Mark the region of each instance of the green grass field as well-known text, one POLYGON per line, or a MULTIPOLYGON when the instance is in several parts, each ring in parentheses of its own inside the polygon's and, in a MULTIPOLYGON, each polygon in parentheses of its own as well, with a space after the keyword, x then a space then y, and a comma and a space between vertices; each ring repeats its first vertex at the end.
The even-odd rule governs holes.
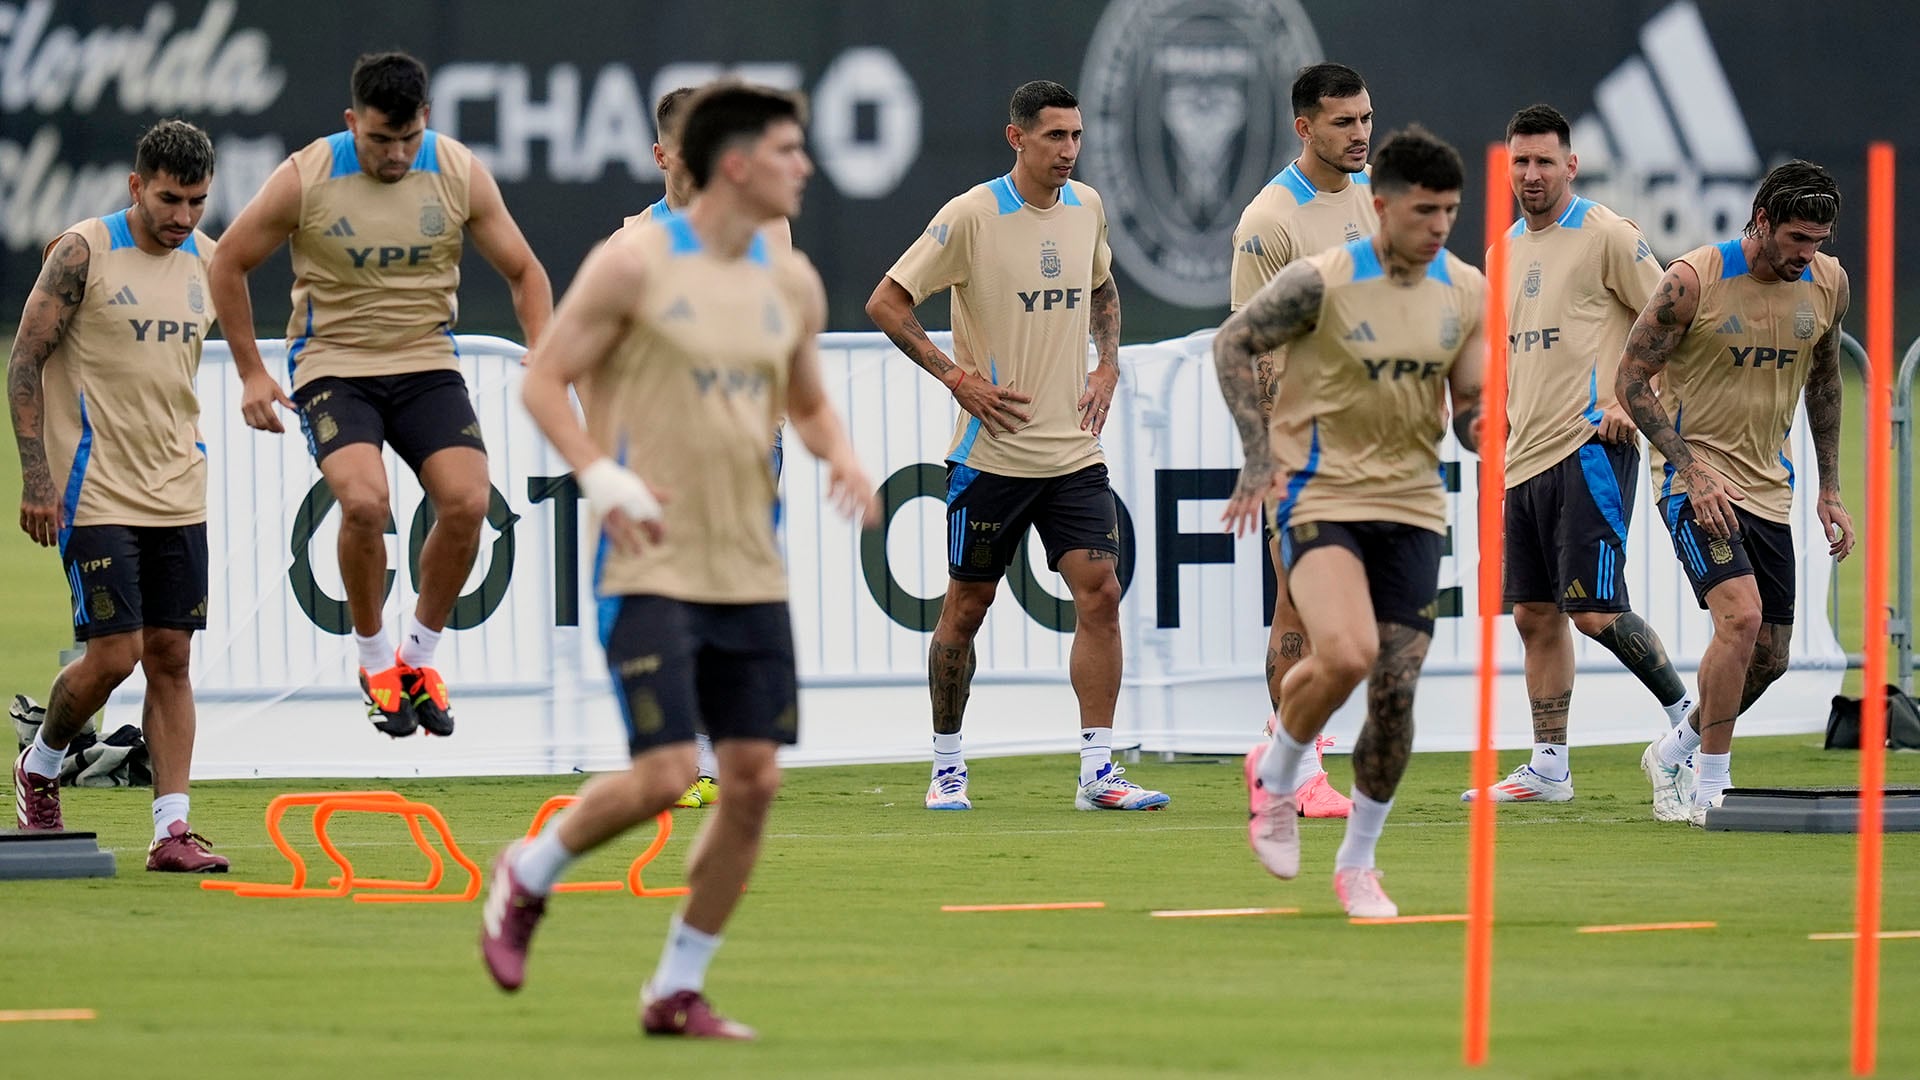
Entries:
MULTIPOLYGON (((1104 1067, 1144 1076, 1839 1077, 1846 1073, 1851 945, 1806 937, 1852 926, 1853 838, 1712 833, 1651 822, 1634 749, 1578 750, 1580 798, 1570 806, 1512 808, 1501 815, 1492 1064, 1472 1074, 1458 1065, 1463 934, 1461 925, 1348 926, 1327 886, 1339 823, 1306 823, 1306 871, 1292 884, 1268 879, 1246 851, 1238 761, 1137 764, 1135 775, 1176 795, 1172 809, 1158 814, 1079 814, 1069 808, 1070 757, 976 762, 973 814, 930 814, 921 808, 923 765, 796 769, 776 810, 765 860, 712 971, 708 989, 722 1008, 762 1029, 756 1046, 687 1045, 639 1037, 634 996, 655 961, 673 901, 608 894, 560 895, 536 940, 527 989, 512 997, 494 989, 476 959, 477 904, 385 906, 334 900, 242 900, 140 870, 148 826, 145 794, 129 790, 70 792, 68 823, 97 830, 122 861, 115 881, 8 883, 0 1008, 95 1008, 96 1022, 0 1025, 8 1075, 270 1076, 908 1076, 1050 1077, 1104 1067), (1105 910, 943 915, 941 904, 1095 900, 1105 910), (1713 919, 1714 931, 1580 935, 1578 925, 1713 919), (1152 909, 1298 906, 1297 916, 1164 920, 1152 909)), ((1464 755, 1417 757, 1379 852, 1389 888, 1406 914, 1464 911, 1464 755)), ((467 852, 484 865, 547 795, 572 790, 571 777, 406 783, 405 792, 441 808, 467 852)), ((265 841, 260 811, 285 785, 225 783, 197 787, 194 817, 247 880, 285 880, 283 863, 265 841)), ((1920 1033, 1905 1015, 1920 986, 1920 940, 1885 941, 1882 1076, 1920 1076, 1920 1033)), ((1800 736, 1743 742, 1738 776, 1747 784, 1845 782, 1855 762, 1800 736)), ((362 872, 405 874, 421 863, 394 819, 350 817, 334 832, 362 872)), ((1889 837, 1886 926, 1920 928, 1920 836, 1889 837)), ((677 884, 698 812, 682 812, 680 829, 647 873, 650 885, 677 884)), ((617 877, 650 830, 576 868, 575 879, 617 877)), ((1920 758, 1898 758, 1895 779, 1920 781, 1920 758)))

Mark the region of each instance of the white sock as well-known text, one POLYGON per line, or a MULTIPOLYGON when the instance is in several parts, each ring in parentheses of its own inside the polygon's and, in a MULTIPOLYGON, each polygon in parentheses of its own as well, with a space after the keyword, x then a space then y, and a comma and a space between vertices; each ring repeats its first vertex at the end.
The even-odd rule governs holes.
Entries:
POLYGON ((933 771, 936 775, 945 769, 958 769, 964 773, 966 767, 961 746, 961 734, 956 732, 951 734, 941 734, 937 733, 933 735, 934 754, 933 771))
POLYGON ((1695 800, 1698 805, 1706 805, 1731 786, 1730 773, 1731 751, 1721 754, 1696 753, 1695 757, 1698 767, 1698 776, 1695 800))
POLYGON ((575 853, 568 851, 558 837, 558 820, 552 822, 536 837, 521 847, 512 865, 515 878, 531 892, 538 896, 545 896, 550 893, 554 884, 577 857, 575 853))
POLYGON ((1533 746, 1533 754, 1529 765, 1534 772, 1549 780, 1563 781, 1570 779, 1570 749, 1567 745, 1536 742, 1533 746))
POLYGON ((1376 801, 1360 792, 1357 787, 1351 790, 1352 807, 1342 843, 1336 855, 1336 869, 1374 867, 1376 846, 1394 800, 1376 801))
POLYGON ((1656 753, 1662 763, 1669 767, 1680 767, 1686 764, 1688 759, 1698 750, 1700 743, 1700 735, 1684 722, 1671 729, 1657 744, 1656 753))
POLYGON ((1302 743, 1294 740, 1281 725, 1276 724, 1273 736, 1265 756, 1260 764, 1259 777, 1267 791, 1275 793, 1294 792, 1304 780, 1312 779, 1313 774, 1303 767, 1312 750, 1312 742, 1302 743))
POLYGON ((1686 714, 1693 707, 1693 699, 1684 696, 1680 701, 1663 707, 1668 719, 1670 727, 1676 727, 1684 723, 1686 714))
POLYGON ((376 673, 393 666, 395 653, 383 627, 372 636, 363 637, 356 632, 352 635, 357 649, 360 667, 371 673, 376 673))
POLYGON ((417 616, 409 615, 405 622, 398 655, 400 662, 410 667, 419 668, 431 666, 435 652, 443 631, 431 630, 419 622, 417 616))
POLYGON ((64 756, 64 749, 55 749, 48 746, 44 740, 45 725, 42 724, 28 750, 25 763, 25 770, 29 773, 51 779, 58 779, 61 773, 64 756))
POLYGON ((702 991, 708 966, 723 940, 720 935, 707 934, 686 925, 677 913, 671 919, 667 941, 657 968, 649 984, 654 997, 663 997, 685 990, 702 991))
POLYGON ((160 795, 154 799, 152 805, 155 842, 168 838, 170 825, 176 821, 184 822, 188 821, 189 797, 186 793, 160 795))
POLYGON ((705 732, 696 732, 697 771, 700 776, 717 777, 718 765, 711 738, 705 732))
MULTIPOLYGON (((1308 743, 1309 753, 1303 756, 1297 766, 1297 778, 1296 791, 1310 783, 1325 773, 1319 748, 1320 739, 1317 737, 1308 743)), ((1276 720, 1276 731, 1279 726, 1276 720)))
POLYGON ((1081 728, 1079 735, 1080 740, 1079 753, 1080 760, 1079 783, 1083 786, 1093 781, 1112 766, 1112 727, 1107 727, 1081 728))

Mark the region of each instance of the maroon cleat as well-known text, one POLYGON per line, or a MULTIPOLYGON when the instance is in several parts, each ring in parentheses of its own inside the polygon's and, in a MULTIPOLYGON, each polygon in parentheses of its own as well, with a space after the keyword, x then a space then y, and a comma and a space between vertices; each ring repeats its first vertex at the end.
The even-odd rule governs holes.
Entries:
POLYGON ((230 866, 229 859, 211 853, 209 842, 203 837, 191 831, 185 821, 175 821, 170 825, 167 837, 152 844, 149 851, 146 867, 149 871, 186 873, 226 873, 230 866))
POLYGON ((756 1040, 758 1034, 750 1027, 718 1015, 699 991, 685 990, 659 998, 652 998, 650 989, 643 988, 640 1021, 644 1032, 649 1035, 744 1041, 756 1040))
POLYGON ((13 779, 16 790, 16 819, 18 829, 28 831, 58 831, 63 829, 58 779, 27 773, 25 764, 28 751, 23 749, 16 761, 13 771, 13 779))
POLYGON ((495 860, 484 903, 480 944, 483 961, 493 979, 505 991, 516 991, 524 982, 527 955, 533 933, 544 913, 545 898, 537 896, 520 885, 512 870, 512 857, 526 841, 519 841, 507 847, 495 860))

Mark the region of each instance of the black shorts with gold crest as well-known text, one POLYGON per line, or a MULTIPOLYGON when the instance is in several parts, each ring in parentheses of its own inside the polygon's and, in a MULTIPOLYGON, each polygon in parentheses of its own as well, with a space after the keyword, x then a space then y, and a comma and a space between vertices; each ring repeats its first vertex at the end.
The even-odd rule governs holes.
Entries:
POLYGON ((150 628, 196 631, 207 627, 209 552, 205 522, 173 526, 82 525, 68 528, 60 545, 72 603, 74 640, 83 641, 150 628))
POLYGON ((441 449, 467 447, 486 452, 481 430, 462 373, 453 369, 404 374, 346 378, 331 376, 317 377, 292 393, 311 455, 317 463, 341 447, 358 443, 389 444, 416 475, 426 460, 441 449))
POLYGON ((790 615, 787 603, 722 604, 689 602, 656 595, 608 597, 599 602, 599 629, 632 754, 691 740, 702 730, 717 742, 730 738, 763 739, 786 745, 797 743, 797 681, 790 615))
POLYGON ((1380 521, 1324 522, 1291 522, 1280 535, 1281 559, 1288 573, 1289 599, 1293 599, 1294 568, 1302 556, 1318 547, 1337 546, 1354 554, 1363 565, 1376 621, 1394 623, 1431 636, 1437 618, 1439 565, 1443 552, 1444 536, 1431 530, 1407 524, 1380 521))
POLYGON ((1794 622, 1797 585, 1792 531, 1789 525, 1765 520, 1739 507, 1733 507, 1738 531, 1731 539, 1712 539, 1697 522, 1688 495, 1680 494, 1661 499, 1662 518, 1671 533, 1678 558, 1702 609, 1708 608, 1707 595, 1716 586, 1735 577, 1754 576, 1761 601, 1761 618, 1764 623, 1789 626, 1794 622))

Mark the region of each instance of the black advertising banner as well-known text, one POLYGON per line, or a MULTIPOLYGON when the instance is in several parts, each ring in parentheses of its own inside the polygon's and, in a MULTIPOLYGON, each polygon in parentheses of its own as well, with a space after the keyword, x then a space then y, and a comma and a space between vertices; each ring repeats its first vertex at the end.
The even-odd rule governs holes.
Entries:
MULTIPOLYGON (((652 158, 652 103, 664 90, 727 74, 803 90, 812 98, 811 148, 819 167, 794 237, 827 278, 833 329, 867 329, 861 309, 874 284, 948 197, 1008 169, 1004 103, 1020 81, 1051 77, 1079 93, 1088 130, 1078 175, 1105 195, 1129 341, 1173 336, 1217 322, 1224 312, 1230 234, 1241 207, 1296 153, 1287 94, 1294 69, 1327 58, 1354 65, 1370 82, 1378 136, 1414 120, 1456 143, 1468 160, 1469 190, 1452 249, 1480 264, 1481 150, 1518 106, 1546 100, 1574 120, 1580 191, 1636 219, 1663 257, 1730 235, 1744 223, 1754 184, 1770 164, 1797 155, 1825 163, 1840 178, 1847 205, 1832 248, 1859 278, 1864 266, 1864 146, 1874 138, 1905 140, 1901 206, 1920 206, 1920 160, 1912 144, 1920 87, 1894 64, 1920 16, 1856 0, 1807 7, 1717 0, 1492 0, 1472 5, 1395 4, 1377 0, 1073 0, 1046 5, 986 0, 955 7, 870 0, 524 4, 495 0, 448 0, 432 5, 4 1, 0 18, 0 326, 15 321, 47 242, 69 223, 121 207, 136 136, 161 116, 185 116, 213 134, 220 161, 206 226, 215 237, 285 154, 342 127, 350 64, 359 52, 404 47, 434 71, 433 126, 470 144, 500 179, 508 204, 559 287, 589 248, 663 191, 652 158)), ((470 254, 462 290, 463 330, 516 333, 504 284, 470 254)), ((255 274, 260 332, 283 330, 288 279, 284 256, 255 274)), ((1903 335, 1920 327, 1920 244, 1902 251, 1903 335)))

